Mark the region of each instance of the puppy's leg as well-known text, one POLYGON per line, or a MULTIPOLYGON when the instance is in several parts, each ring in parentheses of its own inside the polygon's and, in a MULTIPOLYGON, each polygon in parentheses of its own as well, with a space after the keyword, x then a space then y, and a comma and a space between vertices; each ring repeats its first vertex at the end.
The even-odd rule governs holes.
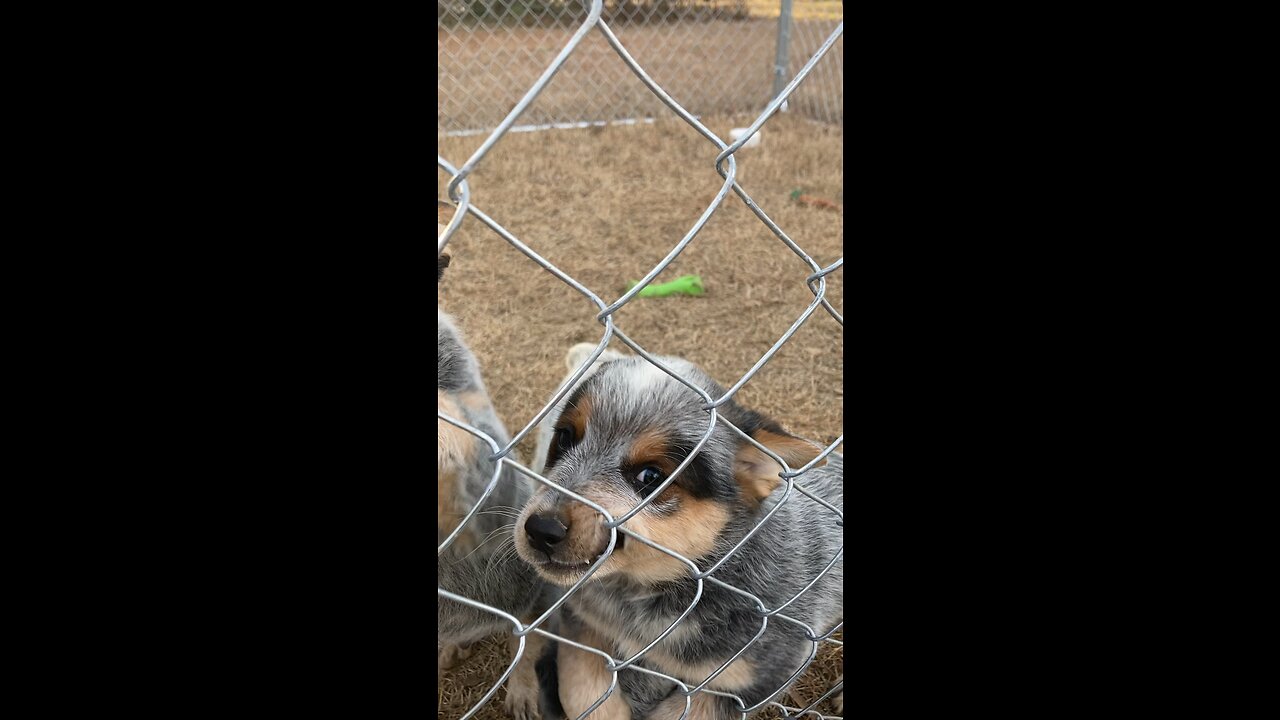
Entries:
MULTIPOLYGON (((613 674, 605 669, 605 659, 564 643, 558 643, 557 656, 559 691, 560 700, 566 716, 569 720, 574 720, 580 716, 608 691, 613 681, 613 674)), ((589 717, 593 720, 631 720, 631 710, 619 687, 615 687, 609 697, 595 709, 589 717)), ((599 649, 607 653, 612 649, 612 645, 585 626, 565 623, 565 637, 587 646, 599 649)))
MULTIPOLYGON (((837 714, 843 716, 843 688, 842 690, 831 698, 831 703, 837 714)), ((841 676, 838 682, 843 683, 843 676, 841 676)))
MULTIPOLYGON (((508 680, 505 707, 509 716, 517 720, 538 720, 542 717, 539 708, 539 687, 536 668, 548 641, 538 633, 529 633, 526 637, 524 654, 508 680)), ((508 642, 512 658, 519 647, 519 639, 513 635, 508 642)), ((536 616, 521 619, 526 624, 532 621, 536 616)))
MULTIPOLYGON (((736 707, 732 699, 700 692, 694 694, 689 701, 689 708, 684 720, 728 720, 738 715, 735 711, 736 707)), ((672 694, 660 703, 648 717, 652 720, 678 720, 685 711, 686 705, 684 695, 677 692, 672 694)))

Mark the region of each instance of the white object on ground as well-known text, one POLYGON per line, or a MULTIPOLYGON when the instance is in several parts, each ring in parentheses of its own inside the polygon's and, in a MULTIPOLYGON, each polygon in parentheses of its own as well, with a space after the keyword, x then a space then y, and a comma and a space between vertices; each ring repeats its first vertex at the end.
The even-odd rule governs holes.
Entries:
MULTIPOLYGON (((751 148, 760 145, 762 132, 758 131, 743 145, 743 148, 751 148)), ((730 138, 732 142, 735 142, 746 133, 749 128, 735 128, 730 131, 730 138)))

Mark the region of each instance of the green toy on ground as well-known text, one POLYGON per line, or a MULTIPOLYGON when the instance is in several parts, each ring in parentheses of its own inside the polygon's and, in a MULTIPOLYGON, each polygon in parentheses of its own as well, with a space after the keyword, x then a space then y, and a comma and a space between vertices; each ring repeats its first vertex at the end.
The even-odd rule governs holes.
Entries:
MULTIPOLYGON (((675 294, 698 296, 706 294, 699 275, 686 275, 669 282, 656 285, 648 285, 636 295, 640 297, 663 297, 675 294)), ((633 281, 627 284, 628 292, 638 283, 633 281)))

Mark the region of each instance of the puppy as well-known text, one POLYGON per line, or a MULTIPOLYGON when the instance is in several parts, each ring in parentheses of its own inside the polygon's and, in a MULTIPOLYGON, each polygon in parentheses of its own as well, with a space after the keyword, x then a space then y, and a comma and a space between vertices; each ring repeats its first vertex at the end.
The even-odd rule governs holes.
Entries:
MULTIPOLYGON (((546 585, 526 563, 519 561, 508 542, 514 516, 530 495, 530 480, 504 466, 495 490, 438 559, 438 586, 458 595, 493 606, 528 622, 547 606, 546 585)), ((441 419, 438 423, 438 544, 442 544, 476 504, 493 477, 495 467, 491 448, 478 437, 441 419)), ((488 434, 500 445, 511 439, 489 400, 476 360, 450 316, 438 308, 438 410, 488 434)), ((512 631, 509 620, 442 597, 438 599, 438 658, 440 671, 467 657, 470 644, 494 633, 512 631)), ((509 715, 519 720, 537 719, 537 683, 534 666, 543 643, 540 635, 529 633, 524 658, 508 680, 506 704, 509 715)), ((438 256, 438 288, 450 259, 448 255, 438 256)), ((519 642, 512 638, 512 653, 519 642)))
MULTIPOLYGON (((710 418, 701 397, 642 358, 626 357, 603 362, 560 403, 542 473, 550 480, 602 506, 616 518, 632 510, 684 461, 705 432, 710 418)), ((622 526, 688 558, 703 571, 722 559, 782 499, 781 465, 718 422, 710 438, 674 482, 622 526)), ((749 598, 704 580, 701 599, 685 619, 636 664, 675 677, 694 688, 750 642, 749 648, 706 687, 739 696, 749 707, 781 695, 785 681, 806 662, 814 646, 799 626, 774 616, 754 644, 762 619, 749 598)), ((711 575, 718 580, 757 596, 770 611, 790 602, 782 612, 823 635, 843 619, 842 529, 834 513, 795 490, 770 519, 711 575), (791 599, 836 558, 833 567, 799 598, 791 599)), ((687 565, 620 532, 613 552, 560 609, 558 633, 623 661, 632 657, 665 631, 692 604, 698 588, 687 565)), ((601 514, 563 494, 539 486, 516 522, 516 549, 549 582, 567 587, 579 580, 606 550, 611 537, 601 514)), ((555 698, 544 705, 544 715, 580 716, 607 691, 612 678, 600 656, 558 643, 540 662, 544 677, 555 662, 555 698)), ((685 698, 671 682, 633 670, 621 670, 616 691, 592 712, 593 719, 676 719, 685 711, 685 698)), ((720 407, 719 414, 797 469, 814 459, 822 449, 788 433, 774 421, 731 401, 720 407)), ((797 479, 797 483, 843 512, 843 457, 834 453, 797 479)), ((691 697, 690 719, 715 720, 740 717, 733 699, 699 692, 691 697)), ((725 390, 694 365, 675 357, 659 360, 715 399, 725 390)))

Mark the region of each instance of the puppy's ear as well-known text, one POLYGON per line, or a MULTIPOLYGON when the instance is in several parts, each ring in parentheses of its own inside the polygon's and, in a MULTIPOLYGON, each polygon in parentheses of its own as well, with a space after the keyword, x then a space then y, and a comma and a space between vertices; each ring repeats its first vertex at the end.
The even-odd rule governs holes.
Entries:
MULTIPOLYGON (((745 497, 759 502, 766 498, 781 482, 779 474, 784 470, 776 461, 750 443, 742 441, 735 458, 735 476, 745 497)), ((751 437, 783 459, 793 470, 807 464, 821 453, 821 448, 807 441, 789 434, 779 428, 769 429, 761 427, 750 433, 751 437)), ((827 464, 825 458, 814 467, 827 464)))
POLYGON ((448 254, 440 254, 438 257, 438 284, 442 278, 445 269, 449 266, 451 258, 448 254))
MULTIPOLYGON (((566 368, 571 371, 577 370, 596 349, 597 343, 578 343, 571 348, 566 355, 565 360, 566 368)), ((599 365, 623 357, 622 354, 611 349, 606 349, 597 359, 596 364, 599 365)))

